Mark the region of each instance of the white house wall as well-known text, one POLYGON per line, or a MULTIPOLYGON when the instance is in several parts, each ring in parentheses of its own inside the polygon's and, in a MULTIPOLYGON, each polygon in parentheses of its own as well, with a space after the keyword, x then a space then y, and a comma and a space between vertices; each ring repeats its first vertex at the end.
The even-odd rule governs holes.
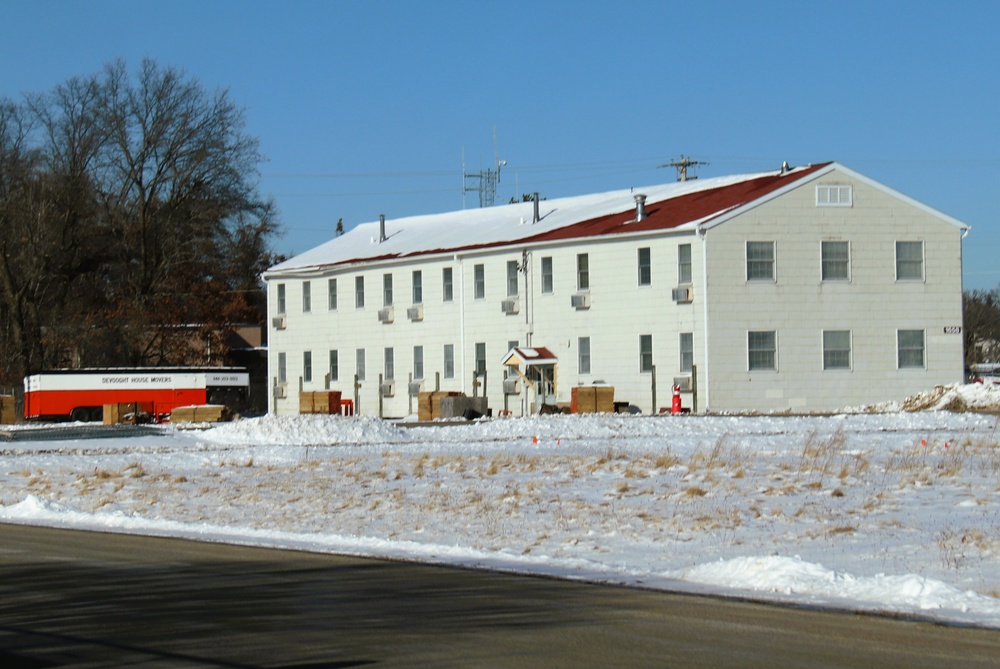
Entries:
POLYGON ((710 408, 720 410, 823 410, 903 398, 938 385, 962 379, 961 229, 866 182, 834 171, 708 231, 710 351, 710 408), (751 372, 748 368, 747 338, 749 330, 775 330, 777 337, 777 370, 751 372), (821 241, 847 240, 850 245, 850 277, 848 281, 823 281, 821 277, 821 241), (775 281, 748 281, 746 277, 746 245, 747 241, 775 241, 775 281), (823 371, 823 330, 851 330, 851 369, 823 371), (924 280, 895 280, 895 242, 923 241, 924 280), (897 369, 897 331, 902 328, 925 331, 925 365, 919 369, 897 369), (817 207, 815 184, 845 184, 853 187, 853 207, 817 207))

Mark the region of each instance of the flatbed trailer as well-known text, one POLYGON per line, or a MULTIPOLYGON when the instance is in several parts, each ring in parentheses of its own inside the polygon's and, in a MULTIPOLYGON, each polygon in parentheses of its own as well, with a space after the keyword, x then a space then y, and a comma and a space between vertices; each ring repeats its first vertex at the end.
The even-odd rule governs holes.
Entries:
POLYGON ((24 417, 28 420, 60 420, 93 421, 102 420, 104 405, 133 403, 143 406, 157 422, 168 420, 170 413, 179 406, 222 404, 237 412, 246 403, 250 374, 243 368, 221 367, 173 368, 102 368, 49 370, 25 377, 24 417))

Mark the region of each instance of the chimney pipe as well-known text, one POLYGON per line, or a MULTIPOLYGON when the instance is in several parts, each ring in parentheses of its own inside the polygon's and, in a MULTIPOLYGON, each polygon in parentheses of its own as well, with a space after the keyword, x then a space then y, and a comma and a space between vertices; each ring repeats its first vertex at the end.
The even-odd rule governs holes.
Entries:
POLYGON ((532 197, 533 203, 533 217, 532 224, 536 223, 540 220, 539 207, 539 192, 534 192, 532 197))
POLYGON ((636 206, 636 222, 644 220, 646 216, 645 204, 646 196, 645 194, 635 194, 634 199, 636 206))
POLYGON ((380 213, 380 226, 379 243, 386 241, 385 222, 385 215, 380 213))

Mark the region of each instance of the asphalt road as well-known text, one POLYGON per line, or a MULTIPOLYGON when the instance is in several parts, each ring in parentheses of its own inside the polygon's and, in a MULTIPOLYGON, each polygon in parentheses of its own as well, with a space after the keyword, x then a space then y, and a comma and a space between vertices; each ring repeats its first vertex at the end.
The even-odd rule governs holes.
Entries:
POLYGON ((639 590, 402 563, 161 539, 0 525, 0 667, 279 667, 309 669, 356 667, 717 667, 1000 667, 1000 632, 838 613, 805 610, 639 590))

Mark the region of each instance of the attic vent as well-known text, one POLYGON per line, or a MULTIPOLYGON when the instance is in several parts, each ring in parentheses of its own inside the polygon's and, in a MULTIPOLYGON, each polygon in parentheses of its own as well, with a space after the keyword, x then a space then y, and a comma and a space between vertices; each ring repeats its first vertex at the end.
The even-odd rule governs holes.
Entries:
POLYGON ((853 189, 851 185, 847 184, 818 184, 816 187, 816 205, 822 207, 851 207, 853 204, 853 189))

